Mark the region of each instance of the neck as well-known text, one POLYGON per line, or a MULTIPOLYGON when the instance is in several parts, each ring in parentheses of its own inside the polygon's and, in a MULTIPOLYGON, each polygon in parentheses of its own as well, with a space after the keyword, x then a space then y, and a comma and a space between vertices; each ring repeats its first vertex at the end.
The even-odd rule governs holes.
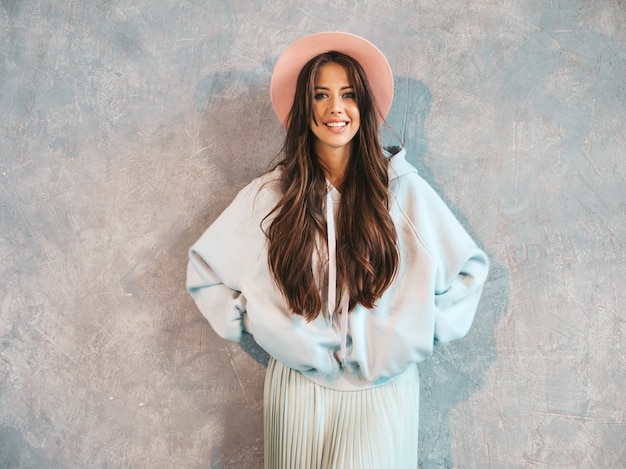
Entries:
POLYGON ((344 179, 351 153, 349 145, 341 148, 316 148, 316 151, 319 161, 323 168, 326 177, 335 188, 340 189, 344 179))

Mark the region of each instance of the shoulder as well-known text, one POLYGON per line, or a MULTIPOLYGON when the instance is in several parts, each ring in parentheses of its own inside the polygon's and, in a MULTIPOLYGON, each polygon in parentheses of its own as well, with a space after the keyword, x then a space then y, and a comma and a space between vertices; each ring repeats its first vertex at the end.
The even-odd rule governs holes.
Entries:
POLYGON ((433 197, 439 198, 431 187, 420 175, 418 171, 406 158, 406 149, 398 147, 385 151, 389 159, 388 171, 389 181, 389 190, 392 196, 398 201, 414 201, 416 197, 423 199, 429 199, 433 197), (392 154, 390 150, 394 151, 392 154))
POLYGON ((451 236, 456 233, 464 232, 455 216, 440 196, 430 184, 418 174, 418 170, 405 159, 405 151, 402 150, 391 157, 389 172, 389 190, 391 197, 391 210, 395 221, 403 226, 408 226, 430 251, 438 251, 433 247, 439 245, 442 240, 451 236))
POLYGON ((235 206, 238 210, 242 210, 263 217, 276 206, 281 196, 279 181, 281 169, 280 166, 256 178, 241 189, 230 206, 235 206))
POLYGON ((253 196, 258 193, 262 193, 266 196, 269 196, 274 193, 279 193, 279 181, 282 168, 278 167, 257 177, 251 181, 244 187, 240 191, 237 197, 246 197, 251 195, 253 196))
POLYGON ((390 182, 409 174, 418 175, 418 170, 413 165, 406 160, 406 149, 399 147, 390 147, 383 150, 383 152, 389 161, 388 172, 390 182))

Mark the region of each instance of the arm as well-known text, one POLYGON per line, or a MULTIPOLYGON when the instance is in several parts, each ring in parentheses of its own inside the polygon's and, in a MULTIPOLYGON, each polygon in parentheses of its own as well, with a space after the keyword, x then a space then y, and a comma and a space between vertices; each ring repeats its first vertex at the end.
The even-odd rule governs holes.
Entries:
POLYGON ((241 190, 234 200, 194 244, 189 251, 189 260, 187 270, 187 289, 201 312, 220 336, 229 340, 240 341, 243 331, 247 330, 246 299, 242 291, 242 285, 245 277, 262 251, 265 240, 265 236, 260 227, 260 221, 272 202, 258 193, 260 185, 258 179, 241 190), (257 203, 257 196, 266 203, 257 203))
POLYGON ((204 315, 218 335, 226 339, 239 342, 245 329, 244 316, 246 309, 246 302, 244 296, 238 291, 232 289, 223 284, 214 271, 197 250, 192 247, 189 253, 189 260, 187 270, 187 289, 200 311, 204 315))
POLYGON ((489 269, 489 261, 487 256, 476 244, 439 196, 428 186, 424 192, 428 194, 428 215, 434 220, 428 242, 430 250, 434 257, 436 267, 435 286, 435 330, 434 341, 438 344, 443 344, 462 337, 468 333, 475 315, 489 269))
POLYGON ((401 197, 403 208, 412 225, 416 235, 429 254, 434 293, 434 343, 443 344, 462 337, 467 334, 473 321, 489 268, 489 261, 486 255, 476 244, 436 192, 415 171, 401 177, 399 189, 403 193, 401 197))
POLYGON ((435 301, 435 332, 434 341, 440 345, 465 336, 469 330, 473 321, 487 275, 489 266, 488 259, 484 252, 477 248, 472 252, 467 252, 466 260, 458 264, 450 271, 445 267, 446 273, 444 277, 449 286, 441 292, 436 292, 435 301))

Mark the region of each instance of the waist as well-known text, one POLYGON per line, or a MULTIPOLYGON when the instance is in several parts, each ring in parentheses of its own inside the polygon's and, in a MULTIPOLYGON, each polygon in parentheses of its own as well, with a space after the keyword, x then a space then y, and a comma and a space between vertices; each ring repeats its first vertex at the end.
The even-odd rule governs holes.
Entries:
MULTIPOLYGON (((416 363, 411 363, 402 371, 392 376, 386 377, 380 377, 374 380, 370 380, 362 376, 358 371, 352 370, 348 367, 338 368, 333 373, 324 375, 316 371, 303 371, 293 370, 294 372, 299 373, 305 378, 317 385, 338 391, 352 392, 376 388, 391 384, 398 380, 402 380, 407 376, 416 376, 419 380, 419 373, 416 363)), ((288 366, 281 363, 282 366, 288 366)))

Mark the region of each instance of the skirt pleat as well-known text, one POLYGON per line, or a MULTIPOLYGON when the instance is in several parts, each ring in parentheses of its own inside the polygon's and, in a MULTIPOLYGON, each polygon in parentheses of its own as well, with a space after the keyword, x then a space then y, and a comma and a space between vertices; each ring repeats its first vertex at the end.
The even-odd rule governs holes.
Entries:
POLYGON ((340 391, 315 384, 300 373, 285 366, 271 357, 267 371, 264 395, 265 469, 413 469, 417 467, 418 451, 419 375, 415 364, 388 384, 359 391, 340 391))

